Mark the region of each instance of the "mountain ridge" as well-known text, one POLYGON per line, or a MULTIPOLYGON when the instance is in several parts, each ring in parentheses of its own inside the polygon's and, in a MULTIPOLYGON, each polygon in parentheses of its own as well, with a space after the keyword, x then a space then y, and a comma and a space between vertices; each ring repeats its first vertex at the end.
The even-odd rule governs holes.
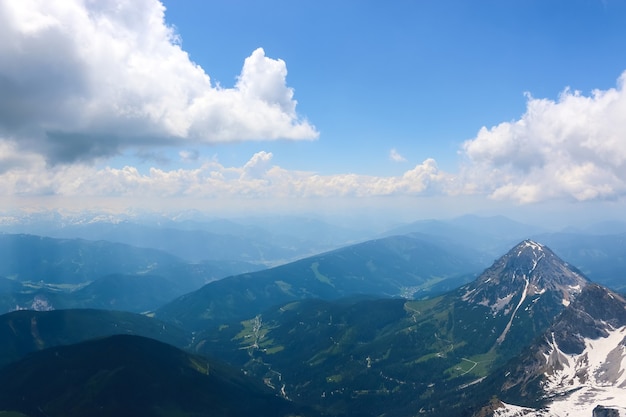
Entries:
POLYGON ((77 343, 94 338, 100 338, 117 334, 133 334, 147 337, 180 347, 187 347, 191 340, 191 334, 169 323, 163 322, 153 318, 134 313, 119 311, 87 309, 72 309, 68 310, 34 311, 30 310, 22 310, 0 315, 0 368, 27 355, 32 352, 46 348, 77 343))
POLYGON ((361 413, 372 415, 404 416, 423 408, 422 414, 436 415, 462 413, 459 409, 463 396, 493 372, 523 351, 524 347, 545 331, 565 307, 564 294, 574 301, 580 292, 574 287, 587 285, 587 280, 547 248, 532 241, 524 241, 514 247, 471 283, 445 294, 425 300, 390 299, 361 300, 340 303, 333 300, 295 300, 249 316, 197 334, 195 347, 203 352, 219 352, 227 360, 255 375, 270 380, 290 397, 306 399, 309 404, 322 402, 336 413, 361 413), (381 405, 391 392, 402 405, 390 410, 381 405), (484 300, 500 300, 499 308, 484 300), (536 285, 535 290, 527 291, 531 285, 536 285))
POLYGON ((128 309, 137 312, 156 309, 160 305, 179 296, 199 288, 208 282, 233 274, 257 270, 252 264, 219 261, 193 264, 168 253, 154 249, 143 249, 119 243, 78 239, 58 239, 26 234, 0 234, 0 252, 3 256, 0 266, 0 313, 25 308, 44 309, 80 307, 102 307, 109 303, 111 308, 128 309), (136 290, 139 282, 153 298, 149 299, 136 290), (105 300, 100 296, 99 291, 106 293, 109 298, 105 300))
POLYGON ((434 290, 448 286, 455 288, 458 284, 466 281, 480 266, 471 259, 464 259, 447 250, 427 241, 406 236, 391 236, 345 247, 266 270, 234 276, 210 283, 191 293, 184 295, 156 311, 156 317, 175 322, 192 330, 197 330, 233 319, 245 319, 275 305, 306 298, 336 299, 361 295, 381 297, 396 297, 408 294, 428 294, 434 290))
POLYGON ((319 414, 277 397, 260 383, 252 380, 239 371, 203 357, 187 353, 170 345, 145 337, 130 335, 117 335, 70 345, 51 348, 36 352, 0 370, 0 409, 24 412, 30 417, 76 417, 88 415, 107 417, 143 416, 150 417, 174 416, 187 417, 214 415, 227 417, 266 416, 315 416, 319 414))

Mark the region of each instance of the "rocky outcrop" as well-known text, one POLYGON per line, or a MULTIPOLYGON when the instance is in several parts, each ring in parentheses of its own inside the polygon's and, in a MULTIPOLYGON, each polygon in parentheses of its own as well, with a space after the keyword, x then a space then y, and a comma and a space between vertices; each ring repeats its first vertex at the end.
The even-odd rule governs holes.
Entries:
POLYGON ((620 413, 619 410, 613 408, 605 407, 601 405, 599 405, 594 408, 592 415, 592 417, 620 417, 620 413))

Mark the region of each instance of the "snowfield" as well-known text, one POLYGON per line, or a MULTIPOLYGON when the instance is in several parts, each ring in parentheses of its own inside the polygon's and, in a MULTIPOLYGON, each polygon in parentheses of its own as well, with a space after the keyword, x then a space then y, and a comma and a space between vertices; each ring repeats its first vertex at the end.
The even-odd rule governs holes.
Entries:
POLYGON ((592 417, 594 408, 599 405, 618 410, 620 417, 626 417, 626 326, 614 330, 607 324, 609 331, 608 337, 596 339, 585 339, 585 350, 580 354, 567 354, 561 351, 553 338, 550 344, 550 351, 544 354, 548 368, 543 388, 546 398, 554 399, 545 409, 537 410, 506 404, 495 411, 494 416, 501 417, 535 416, 540 417, 592 417))

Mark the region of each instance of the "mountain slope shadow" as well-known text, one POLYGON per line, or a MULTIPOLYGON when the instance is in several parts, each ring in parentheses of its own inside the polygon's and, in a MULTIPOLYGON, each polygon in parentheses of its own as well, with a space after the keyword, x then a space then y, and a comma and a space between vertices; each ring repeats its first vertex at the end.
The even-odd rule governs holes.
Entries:
POLYGON ((133 334, 152 338, 179 347, 187 346, 190 341, 190 335, 186 332, 177 327, 146 316, 127 312, 85 309, 57 310, 42 312, 28 310, 14 311, 0 316, 0 367, 17 360, 32 352, 56 346, 77 343, 98 337, 104 337, 119 334, 133 334))
POLYGON ((118 417, 133 416, 264 416, 311 416, 315 414, 301 410, 294 404, 276 396, 260 383, 255 383, 240 372, 200 356, 191 355, 169 345, 144 337, 125 335, 118 335, 105 338, 36 352, 0 371, 0 409, 22 412, 32 417, 114 416, 118 417))

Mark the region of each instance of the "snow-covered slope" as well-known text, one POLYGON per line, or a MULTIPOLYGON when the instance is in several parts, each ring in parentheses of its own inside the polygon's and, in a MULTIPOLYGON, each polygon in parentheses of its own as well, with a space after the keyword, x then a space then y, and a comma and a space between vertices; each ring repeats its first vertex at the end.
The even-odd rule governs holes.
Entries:
POLYGON ((527 355, 521 358, 517 366, 508 372, 507 379, 502 388, 503 397, 520 398, 527 404, 533 402, 542 403, 537 409, 521 407, 505 403, 492 414, 501 417, 524 416, 587 417, 609 417, 626 416, 626 300, 621 296, 597 284, 589 284, 570 306, 564 310, 560 317, 544 336, 542 341, 531 348, 527 355))
POLYGON ((511 404, 502 403, 502 406, 494 411, 493 417, 626 417, 626 409, 622 407, 597 405, 595 406, 572 407, 568 401, 559 401, 544 409, 537 410, 529 408, 516 406, 511 404))

